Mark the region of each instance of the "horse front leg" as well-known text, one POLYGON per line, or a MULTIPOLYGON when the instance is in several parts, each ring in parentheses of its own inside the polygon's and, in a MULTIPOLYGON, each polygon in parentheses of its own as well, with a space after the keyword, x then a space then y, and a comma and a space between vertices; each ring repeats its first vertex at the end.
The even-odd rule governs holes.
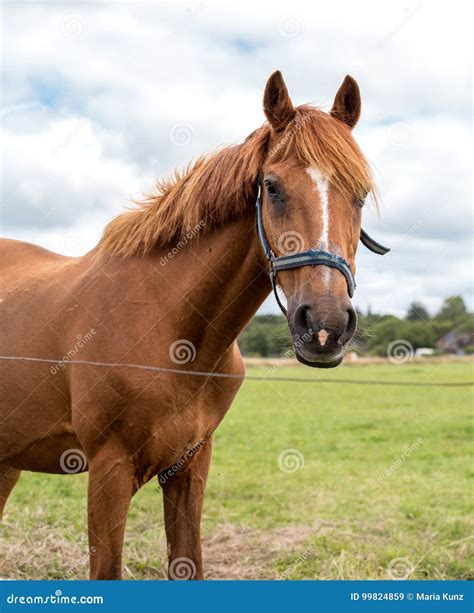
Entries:
POLYGON ((212 439, 208 439, 192 459, 177 473, 166 479, 166 471, 160 475, 160 481, 163 491, 165 527, 168 546, 168 578, 172 580, 203 579, 203 572, 200 531, 201 514, 204 494, 212 452, 212 439))
POLYGON ((134 475, 133 466, 129 458, 114 449, 102 449, 94 456, 89 465, 88 508, 88 524, 90 555, 90 579, 120 579, 122 570, 122 552, 127 514, 131 498, 134 492, 134 475))
POLYGON ((0 464, 0 522, 1 522, 3 514, 5 504, 18 479, 20 475, 21 470, 5 465, 7 464, 0 464))

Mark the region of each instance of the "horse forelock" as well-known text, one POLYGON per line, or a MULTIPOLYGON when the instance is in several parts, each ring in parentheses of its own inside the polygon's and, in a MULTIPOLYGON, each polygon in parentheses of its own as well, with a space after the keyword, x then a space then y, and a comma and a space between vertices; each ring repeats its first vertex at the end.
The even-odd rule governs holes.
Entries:
POLYGON ((357 197, 365 197, 370 191, 377 200, 377 192, 370 165, 352 136, 350 129, 342 122, 317 108, 306 105, 295 108, 295 116, 281 137, 272 148, 269 153, 271 161, 281 162, 290 157, 296 157, 303 167, 310 167, 317 168, 331 180, 332 185, 340 189, 345 190, 357 197))

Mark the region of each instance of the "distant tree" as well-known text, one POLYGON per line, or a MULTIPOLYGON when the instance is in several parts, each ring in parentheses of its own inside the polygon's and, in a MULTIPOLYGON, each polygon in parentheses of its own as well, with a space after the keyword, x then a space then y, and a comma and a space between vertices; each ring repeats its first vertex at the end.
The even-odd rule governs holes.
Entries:
POLYGON ((465 332, 474 335, 474 317, 472 313, 468 313, 464 319, 461 322, 458 328, 461 332, 465 332))
POLYGON ((462 297, 460 296, 453 296, 445 299, 445 300, 440 310, 436 315, 436 319, 443 321, 449 321, 455 323, 459 321, 464 319, 467 313, 466 306, 462 297))
POLYGON ((381 315, 373 312, 371 307, 369 304, 366 315, 364 317, 365 321, 367 325, 371 325, 372 324, 380 319, 381 315))
POLYGON ((244 355, 255 355, 265 357, 271 356, 271 349, 268 337, 268 331, 264 328, 256 328, 258 329, 248 330, 246 335, 241 338, 241 349, 244 355))
POLYGON ((379 318, 370 328, 370 335, 367 349, 372 353, 375 353, 379 355, 385 355, 389 344, 393 341, 401 339, 407 339, 407 333, 408 323, 392 315, 388 315, 379 318))
POLYGON ((422 303, 414 301, 411 304, 408 309, 406 317, 406 321, 429 321, 430 317, 428 311, 422 303))
POLYGON ((436 334, 433 328, 427 323, 420 321, 413 321, 406 326, 405 338, 412 346, 415 350, 424 347, 434 348, 436 344, 436 334))
MULTIPOLYGON (((463 335, 463 343, 474 347, 474 315, 467 310, 462 297, 453 296, 446 299, 437 315, 431 318, 425 306, 416 300, 409 306, 405 320, 391 315, 374 314, 369 307, 365 316, 359 309, 357 331, 350 347, 362 355, 386 355, 388 347, 392 341, 401 340, 409 342, 415 350, 422 347, 436 347, 440 338, 453 331, 459 335, 463 335)), ((243 355, 250 356, 276 357, 292 353, 293 344, 286 319, 283 315, 256 315, 239 336, 238 342, 243 355)))
POLYGON ((269 357, 279 356, 287 352, 292 346, 292 341, 286 320, 282 315, 259 315, 254 317, 239 337, 238 342, 243 355, 269 357))

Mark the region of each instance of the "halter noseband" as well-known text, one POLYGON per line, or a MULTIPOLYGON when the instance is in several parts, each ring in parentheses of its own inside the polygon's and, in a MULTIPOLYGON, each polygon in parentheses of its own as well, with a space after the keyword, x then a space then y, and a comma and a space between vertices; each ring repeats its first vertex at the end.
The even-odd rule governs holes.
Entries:
MULTIPOLYGON (((269 274, 272 287, 276 300, 284 315, 288 312, 280 300, 277 289, 276 273, 281 270, 310 266, 322 265, 337 269, 343 274, 347 282, 348 294, 352 299, 355 289, 356 283, 349 263, 339 255, 322 250, 314 249, 283 256, 275 256, 268 241, 263 224, 262 201, 262 189, 260 180, 258 180, 258 193, 256 203, 256 221, 257 233, 270 269, 269 274)), ((359 239, 368 249, 377 254, 383 255, 391 250, 383 246, 369 236, 362 228, 359 239)))

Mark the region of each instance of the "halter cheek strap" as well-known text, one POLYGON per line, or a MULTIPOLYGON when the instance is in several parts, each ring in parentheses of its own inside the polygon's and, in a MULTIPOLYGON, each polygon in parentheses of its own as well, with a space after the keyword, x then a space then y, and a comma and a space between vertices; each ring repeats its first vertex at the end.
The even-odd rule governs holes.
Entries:
MULTIPOLYGON (((332 253, 322 250, 312 249, 302 252, 277 257, 271 248, 266 235, 263 224, 262 201, 262 192, 261 183, 259 179, 258 184, 258 192, 256 204, 256 221, 257 233, 266 258, 269 264, 269 274, 272 287, 276 300, 280 308, 285 315, 287 312, 278 295, 277 288, 276 273, 281 270, 285 270, 307 266, 311 266, 322 265, 337 269, 343 274, 347 282, 348 294, 352 298, 356 285, 350 264, 343 258, 337 254, 332 253)), ((390 250, 377 242, 368 235, 365 231, 361 229, 360 240, 366 247, 375 253, 382 255, 386 253, 390 250)))
POLYGON ((376 241, 361 228, 360 235, 360 240, 364 246, 374 253, 381 255, 384 255, 390 251, 390 248, 385 247, 376 241))

